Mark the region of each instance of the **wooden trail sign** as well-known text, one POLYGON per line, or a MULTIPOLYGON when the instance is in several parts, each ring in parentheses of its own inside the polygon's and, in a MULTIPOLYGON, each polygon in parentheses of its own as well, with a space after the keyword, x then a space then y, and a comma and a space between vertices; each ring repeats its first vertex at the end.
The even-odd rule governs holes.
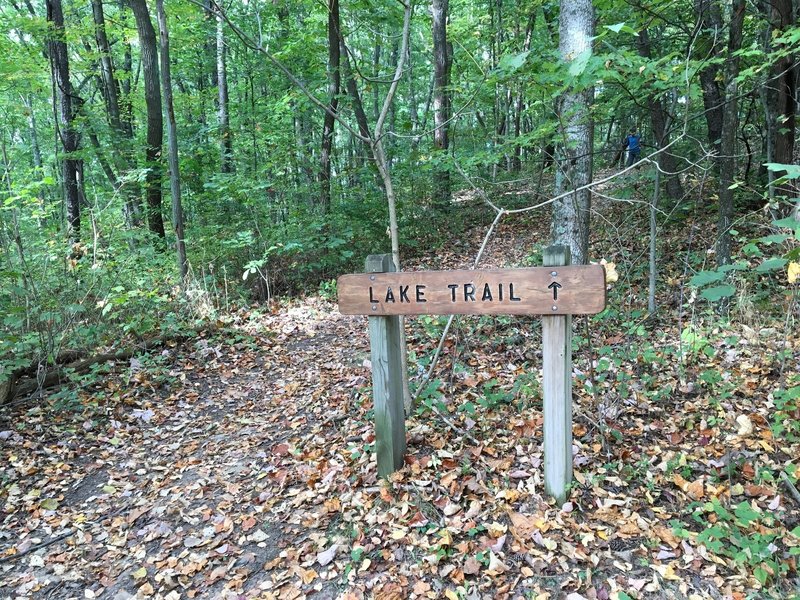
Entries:
POLYGON ((501 270, 471 270, 412 272, 396 272, 390 255, 369 256, 366 262, 366 273, 341 276, 337 281, 340 313, 368 315, 370 336, 378 471, 380 476, 386 476, 401 468, 406 447, 404 416, 401 353, 406 351, 400 347, 400 315, 431 314, 495 314, 542 315, 543 366, 544 458, 545 489, 561 504, 565 501, 567 488, 572 478, 572 391, 571 314, 597 314, 604 309, 606 300, 605 277, 603 266, 570 266, 569 247, 553 246, 546 249, 543 256, 544 267, 501 270))
POLYGON ((485 314, 540 315, 595 314, 601 312, 605 305, 605 279, 603 267, 599 265, 525 268, 501 270, 469 270, 351 274, 339 277, 337 284, 340 313, 344 314, 383 315, 414 315, 485 314))

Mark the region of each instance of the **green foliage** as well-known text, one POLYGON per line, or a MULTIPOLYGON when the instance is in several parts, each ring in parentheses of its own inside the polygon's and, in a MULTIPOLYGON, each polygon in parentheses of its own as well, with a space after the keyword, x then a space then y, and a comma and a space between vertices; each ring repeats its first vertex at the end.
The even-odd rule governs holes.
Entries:
MULTIPOLYGON (((730 558, 737 564, 745 566, 751 570, 762 586, 780 579, 789 569, 789 565, 784 559, 781 549, 782 541, 775 528, 775 515, 766 513, 746 502, 741 502, 730 510, 717 499, 694 506, 691 517, 701 528, 700 532, 693 536, 694 542, 705 546, 711 551, 718 555, 730 558)), ((677 529, 675 533, 681 537, 692 537, 688 531, 677 529)))
POLYGON ((785 389, 776 390, 773 395, 773 400, 775 409, 772 415, 772 429, 775 436, 779 438, 794 442, 800 440, 800 378, 795 377, 792 385, 785 389))

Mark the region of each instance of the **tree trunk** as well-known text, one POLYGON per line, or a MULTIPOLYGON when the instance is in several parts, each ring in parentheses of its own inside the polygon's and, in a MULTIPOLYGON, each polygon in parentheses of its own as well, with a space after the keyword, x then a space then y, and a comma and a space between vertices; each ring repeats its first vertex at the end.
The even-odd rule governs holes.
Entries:
MULTIPOLYGON (((120 80, 120 115, 123 128, 125 130, 127 138, 133 139, 133 118, 131 98, 131 83, 133 75, 132 70, 132 53, 130 41, 122 40, 121 42, 124 48, 122 65, 120 69, 123 74, 120 80)), ((120 0, 120 21, 126 29, 128 25, 128 14, 126 9, 125 0, 120 0)))
MULTIPOLYGON (((433 24, 432 28, 434 63, 434 88, 433 97, 434 119, 434 147, 439 156, 438 162, 445 161, 449 145, 450 92, 449 88, 450 60, 447 39, 447 24, 449 0, 432 0, 432 7, 433 24)), ((440 210, 446 210, 450 203, 450 174, 446 166, 440 164, 433 169, 433 197, 434 205, 440 210)))
POLYGON ((156 0, 160 39, 162 88, 167 115, 168 149, 168 160, 170 171, 170 182, 173 225, 176 236, 176 249, 179 273, 182 285, 185 285, 188 267, 185 244, 180 182, 176 121, 174 111, 169 52, 169 38, 166 17, 162 0, 156 0))
MULTIPOLYGON (((593 88, 578 92, 567 90, 562 96, 559 109, 559 125, 562 148, 558 163, 556 177, 556 195, 587 185, 592 180, 593 166, 593 123, 589 110, 593 95, 593 88)), ((575 191, 554 202, 552 212, 552 235, 554 243, 569 245, 574 264, 586 264, 588 258, 591 194, 589 188, 579 191, 575 191)), ((559 51, 563 61, 571 62, 586 51, 591 51, 594 32, 594 14, 591 0, 562 0, 559 39, 559 51)))
POLYGON ((58 136, 64 153, 61 158, 61 163, 67 218, 67 231, 70 244, 80 241, 80 199, 82 195, 80 188, 82 180, 79 175, 82 161, 75 156, 80 139, 74 124, 76 109, 69 77, 69 64, 65 33, 64 20, 61 0, 46 0, 47 21, 51 24, 52 29, 47 42, 47 51, 50 61, 53 84, 55 91, 53 101, 58 104, 58 136))
MULTIPOLYGON (((124 121, 120 100, 121 92, 119 82, 115 77, 110 46, 107 36, 103 9, 102 0, 92 0, 92 10, 95 27, 95 38, 100 59, 100 66, 103 96, 105 100, 106 108, 109 122, 116 136, 113 146, 119 150, 115 153, 117 170, 121 172, 127 172, 133 165, 133 133, 129 117, 124 121)), ((124 198, 124 215, 128 228, 137 227, 141 224, 141 212, 136 188, 133 184, 129 183, 120 188, 124 198)), ((119 179, 116 179, 117 183, 115 187, 119 187, 119 179)))
POLYGON ((710 61, 701 68, 699 75, 703 94, 703 101, 710 148, 718 158, 720 154, 720 144, 723 116, 723 103, 718 78, 720 67, 714 61, 719 55, 722 43, 721 39, 723 28, 719 5, 717 0, 695 0, 695 11, 697 15, 697 22, 700 32, 698 36, 696 52, 701 60, 710 61))
MULTIPOLYGON (((797 103, 798 68, 795 62, 795 55, 789 54, 774 62, 770 71, 770 79, 766 87, 772 121, 769 131, 774 136, 772 142, 773 162, 783 164, 794 164, 795 127, 797 103)), ((793 10, 792 0, 772 0, 767 7, 767 14, 773 36, 784 33, 796 23, 796 15, 793 10)), ((798 197, 798 180, 788 180, 777 187, 775 193, 793 199, 798 197)), ((780 45, 771 49, 776 51, 783 50, 780 45)), ((780 177, 783 172, 775 172, 775 177, 780 177)))
POLYGON ((737 80, 740 60, 736 54, 742 45, 742 33, 745 8, 745 0, 734 0, 731 9, 731 16, 729 28, 728 55, 725 65, 725 106, 721 142, 722 154, 720 160, 719 205, 716 257, 717 267, 731 263, 731 239, 730 232, 734 211, 734 190, 730 189, 735 179, 736 167, 736 135, 738 128, 738 96, 739 92, 737 80))
MULTIPOLYGON (((655 145, 661 149, 669 143, 669 124, 670 118, 662 101, 654 94, 649 94, 647 99, 655 145)), ((658 154, 658 165, 666 174, 666 195, 672 200, 677 200, 683 197, 684 193, 677 170, 677 158, 671 152, 667 151, 658 154)), ((651 59, 651 47, 648 29, 643 29, 635 40, 640 56, 651 59)))
POLYGON ((233 163, 232 138, 229 122, 229 100, 227 74, 227 50, 224 35, 224 20, 221 14, 216 17, 217 21, 216 32, 216 65, 218 96, 218 119, 221 150, 221 159, 220 168, 222 173, 230 173, 234 172, 233 163))
POLYGON ((341 84, 340 63, 340 50, 339 31, 340 27, 339 6, 339 0, 330 0, 328 8, 328 41, 329 45, 328 68, 328 75, 329 111, 324 114, 319 174, 320 188, 319 204, 323 213, 327 213, 330 209, 331 199, 331 156, 333 148, 335 117, 338 110, 339 96, 341 84))
POLYGON ((95 27, 95 38, 99 54, 99 62, 103 88, 103 93, 110 124, 115 131, 120 132, 122 127, 119 104, 119 86, 113 75, 113 68, 109 43, 106 35, 105 20, 103 11, 102 0, 92 0, 92 10, 95 27))
MULTIPOLYGON (((515 139, 518 140, 521 134, 522 116, 525 106, 525 85, 519 85, 517 93, 514 121, 514 131, 515 139)), ((531 11, 526 28, 523 50, 525 52, 529 51, 532 39, 532 35, 535 24, 536 15, 536 11, 531 11)), ((512 160, 512 171, 519 172, 522 167, 522 148, 519 143, 515 143, 514 154, 512 160)))
POLYGON ((149 230, 161 238, 165 238, 162 210, 162 193, 161 186, 162 172, 161 159, 163 135, 163 125, 158 58, 155 33, 145 0, 128 0, 135 17, 139 37, 144 83, 147 118, 146 165, 148 169, 146 178, 147 213, 149 230))

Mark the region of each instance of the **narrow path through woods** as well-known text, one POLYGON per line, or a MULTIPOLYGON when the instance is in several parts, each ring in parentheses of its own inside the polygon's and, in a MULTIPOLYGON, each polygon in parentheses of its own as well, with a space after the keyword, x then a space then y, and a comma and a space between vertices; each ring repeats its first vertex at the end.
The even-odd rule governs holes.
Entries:
MULTIPOLYGON (((541 470, 540 335, 536 319, 461 319, 445 347, 435 398, 459 428, 481 443, 476 446, 429 411, 409 418, 406 467, 384 484, 376 479, 366 318, 339 316, 335 304, 315 297, 289 302, 273 311, 241 313, 227 328, 162 352, 158 361, 136 360, 121 366, 77 412, 52 410, 50 405, 5 409, 0 416, 0 459, 3 489, 0 537, 0 598, 283 598, 455 598, 482 599, 530 597, 555 590, 575 598, 609 598, 616 590, 655 598, 718 597, 747 589, 753 582, 729 559, 675 532, 674 519, 689 523, 688 507, 700 500, 745 501, 776 516, 780 544, 800 522, 800 510, 780 491, 780 481, 757 480, 746 470, 782 464, 800 452, 797 444, 770 446, 769 415, 759 391, 775 385, 777 371, 765 362, 771 353, 736 344, 715 356, 743 378, 735 403, 723 406, 700 387, 681 387, 670 361, 648 374, 635 347, 643 343, 636 330, 595 333, 594 348, 605 346, 625 357, 616 367, 634 391, 622 398, 615 387, 601 388, 600 405, 581 386, 576 387, 574 438, 576 481, 568 503, 557 508, 543 495, 541 470), (640 384, 645 374, 669 392, 648 396, 640 384), (734 461, 743 468, 740 482, 719 475, 734 461), (599 418, 614 435, 602 436, 595 426, 599 418)), ((544 219, 501 223, 482 264, 493 267, 524 264, 535 242, 546 238, 544 219)), ((475 229, 414 268, 465 267, 486 230, 475 229)), ((418 358, 431 354, 442 326, 434 318, 410 320, 409 346, 418 358)), ((584 343, 576 358, 576 371, 588 362, 584 343)))

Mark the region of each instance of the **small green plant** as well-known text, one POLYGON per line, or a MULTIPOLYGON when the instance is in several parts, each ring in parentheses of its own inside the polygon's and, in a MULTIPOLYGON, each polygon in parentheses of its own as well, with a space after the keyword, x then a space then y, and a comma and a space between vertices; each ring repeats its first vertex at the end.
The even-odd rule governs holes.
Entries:
MULTIPOLYGON (((746 502, 740 502, 730 511, 716 498, 711 501, 695 505, 691 515, 692 520, 702 528, 694 537, 694 542, 705 547, 717 555, 731 559, 736 564, 750 570, 755 578, 763 585, 778 579, 788 572, 789 566, 782 551, 783 539, 775 525, 775 515, 766 513, 746 502)), ((691 538, 693 534, 680 527, 676 527, 675 532, 679 537, 691 538)), ((790 534, 794 536, 800 535, 800 526, 790 534)), ((789 548, 789 554, 797 554, 798 548, 789 548)))
POLYGON ((337 297, 337 283, 336 279, 331 279, 329 280, 324 280, 320 282, 318 292, 320 297, 325 300, 332 302, 336 301, 337 297))
POLYGON ((782 390, 778 390, 774 393, 773 398, 775 409, 772 414, 772 429, 773 433, 776 438, 782 438, 788 441, 793 442, 800 440, 800 378, 796 377, 793 381, 797 384, 782 390))
POLYGON ((492 379, 485 382, 482 387, 482 394, 478 397, 477 401, 482 407, 490 409, 502 404, 506 404, 513 399, 513 393, 507 390, 502 389, 496 379, 492 379))

